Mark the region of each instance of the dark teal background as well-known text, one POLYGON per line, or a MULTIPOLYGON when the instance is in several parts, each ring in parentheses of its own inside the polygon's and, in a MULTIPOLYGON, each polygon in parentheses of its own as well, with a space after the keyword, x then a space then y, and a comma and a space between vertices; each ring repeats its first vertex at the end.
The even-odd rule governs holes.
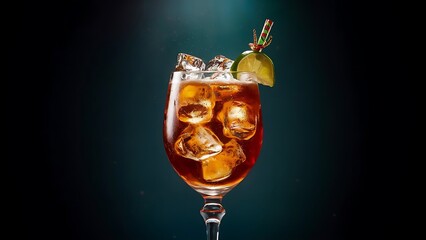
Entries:
POLYGON ((98 1, 30 1, 6 5, 4 10, 12 14, 5 19, 7 66, 6 124, 7 136, 6 214, 7 226, 18 239, 204 239, 205 229, 199 212, 203 199, 179 178, 169 163, 162 144, 162 123, 168 79, 175 63, 177 53, 184 52, 208 59, 220 53, 234 59, 247 48, 252 39, 252 28, 260 32, 266 17, 274 20, 272 44, 265 51, 275 62, 276 86, 272 88, 260 86, 265 130, 264 144, 258 162, 245 180, 224 198, 224 205, 227 211, 221 226, 221 239, 286 239, 290 240, 343 239, 386 239, 391 236, 405 238, 403 180, 406 173, 404 162, 412 158, 412 133, 416 116, 410 82, 404 78, 401 39, 400 6, 388 1, 319 1, 309 0, 291 1, 225 0, 205 1, 98 1))

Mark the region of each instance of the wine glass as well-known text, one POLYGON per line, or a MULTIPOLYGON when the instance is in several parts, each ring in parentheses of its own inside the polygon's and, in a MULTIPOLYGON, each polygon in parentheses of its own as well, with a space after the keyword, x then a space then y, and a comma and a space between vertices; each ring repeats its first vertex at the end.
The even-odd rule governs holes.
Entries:
POLYGON ((204 198, 204 205, 200 212, 205 221, 208 240, 218 239, 220 222, 225 213, 222 203, 222 197, 243 180, 255 163, 261 149, 263 134, 260 99, 258 86, 253 73, 245 72, 197 71, 192 72, 184 71, 174 71, 170 78, 164 117, 163 134, 164 145, 169 159, 175 170, 181 178, 204 198))

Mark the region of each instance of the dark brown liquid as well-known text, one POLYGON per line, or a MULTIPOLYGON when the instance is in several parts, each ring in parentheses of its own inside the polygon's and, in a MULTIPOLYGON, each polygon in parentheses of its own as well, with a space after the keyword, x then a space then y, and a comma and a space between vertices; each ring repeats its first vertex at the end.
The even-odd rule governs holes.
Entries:
POLYGON ((238 81, 225 82, 225 81, 216 82, 210 81, 208 83, 215 93, 216 99, 215 105, 213 109, 213 116, 210 121, 201 124, 202 126, 210 129, 220 140, 223 144, 229 142, 231 138, 226 137, 223 132, 223 124, 218 119, 217 115, 227 101, 236 101, 245 103, 250 107, 257 121, 255 134, 250 138, 246 140, 235 139, 240 146, 246 156, 246 160, 234 168, 230 176, 218 181, 206 181, 203 176, 202 166, 201 161, 197 161, 183 157, 175 151, 175 143, 182 132, 189 124, 179 120, 177 116, 177 102, 179 98, 179 91, 189 84, 195 86, 205 84, 202 80, 198 81, 182 81, 170 82, 167 101, 165 110, 163 131, 165 148, 170 161, 176 171, 188 184, 201 193, 209 195, 223 195, 243 180, 255 163, 259 154, 262 145, 263 129, 261 114, 260 100, 258 87, 256 83, 246 82, 239 83, 238 81))

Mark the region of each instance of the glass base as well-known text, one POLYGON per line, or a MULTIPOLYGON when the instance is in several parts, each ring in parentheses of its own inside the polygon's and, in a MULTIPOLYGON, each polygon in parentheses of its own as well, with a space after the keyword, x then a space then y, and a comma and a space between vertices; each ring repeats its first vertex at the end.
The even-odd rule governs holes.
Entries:
POLYGON ((210 187, 200 186, 190 185, 193 189, 204 196, 222 196, 222 197, 234 188, 237 184, 230 186, 226 186, 210 187))

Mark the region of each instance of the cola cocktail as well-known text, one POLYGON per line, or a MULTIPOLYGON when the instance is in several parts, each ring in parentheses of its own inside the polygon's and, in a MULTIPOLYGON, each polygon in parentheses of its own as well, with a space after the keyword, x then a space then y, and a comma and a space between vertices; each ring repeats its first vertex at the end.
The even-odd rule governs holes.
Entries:
POLYGON ((258 83, 272 87, 274 83, 274 68, 272 60, 261 51, 270 44, 272 39, 268 35, 273 23, 270 19, 266 19, 258 42, 255 30, 253 30, 253 43, 249 44, 251 50, 245 51, 235 60, 229 59, 222 55, 217 55, 205 65, 202 59, 183 53, 178 54, 176 67, 170 78, 164 117, 163 134, 164 144, 169 160, 178 174, 186 183, 203 196, 204 200, 204 205, 200 212, 205 221, 208 240, 217 240, 219 236, 219 224, 225 213, 222 203, 222 197, 243 180, 255 163, 262 145, 263 131, 261 108, 258 83))
POLYGON ((170 161, 177 173, 194 189, 205 196, 223 196, 235 186, 242 181, 254 164, 259 154, 262 143, 263 128, 261 114, 261 109, 258 85, 253 79, 254 75, 250 73, 212 72, 174 72, 170 80, 164 122, 164 142, 166 151, 170 161), (193 74, 199 74, 200 79, 194 79, 193 74))

